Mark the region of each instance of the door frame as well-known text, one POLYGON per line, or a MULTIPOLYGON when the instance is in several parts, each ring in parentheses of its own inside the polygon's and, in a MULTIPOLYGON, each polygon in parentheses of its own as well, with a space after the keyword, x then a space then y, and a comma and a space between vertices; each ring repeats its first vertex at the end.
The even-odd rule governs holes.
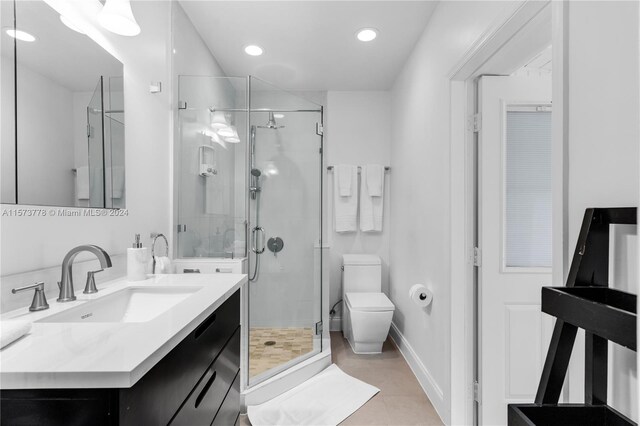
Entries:
POLYGON ((552 136, 554 141, 552 154, 553 180, 553 205, 552 228, 561 232, 553 232, 553 256, 552 279, 554 285, 562 286, 566 277, 568 261, 567 241, 566 174, 568 168, 564 166, 567 156, 568 138, 567 113, 568 85, 565 86, 568 39, 566 35, 569 3, 561 2, 525 0, 518 2, 516 6, 502 16, 484 33, 477 39, 464 57, 449 73, 450 89, 450 157, 451 265, 451 424, 478 424, 475 381, 477 376, 477 269, 474 265, 474 249, 477 243, 477 135, 474 131, 472 116, 477 111, 476 81, 482 74, 492 74, 491 70, 508 61, 516 52, 508 46, 521 42, 527 30, 532 30, 544 12, 551 15, 551 34, 553 70, 552 80, 553 118, 552 136))

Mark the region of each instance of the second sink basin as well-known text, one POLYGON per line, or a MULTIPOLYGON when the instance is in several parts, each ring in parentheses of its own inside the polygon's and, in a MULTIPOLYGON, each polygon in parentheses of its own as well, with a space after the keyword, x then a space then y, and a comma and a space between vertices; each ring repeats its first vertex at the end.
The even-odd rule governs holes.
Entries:
POLYGON ((128 287, 106 296, 86 302, 81 305, 36 321, 43 323, 82 323, 86 322, 103 323, 132 323, 149 321, 168 310, 202 288, 203 287, 166 287, 128 287))

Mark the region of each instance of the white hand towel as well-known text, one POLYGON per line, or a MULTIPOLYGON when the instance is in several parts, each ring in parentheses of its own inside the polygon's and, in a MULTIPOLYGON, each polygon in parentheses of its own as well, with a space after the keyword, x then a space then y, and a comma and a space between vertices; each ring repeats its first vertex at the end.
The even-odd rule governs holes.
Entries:
POLYGON ((76 174, 76 198, 80 200, 88 200, 90 195, 89 176, 89 167, 87 166, 77 167, 76 174))
POLYGON ((122 198, 124 192, 125 172, 125 168, 120 166, 112 167, 112 198, 117 199, 122 198))
POLYGON ((365 168, 366 173, 365 174, 367 187, 370 197, 381 197, 383 193, 384 177, 384 166, 380 165, 366 165, 365 168))
POLYGON ((334 178, 337 178, 339 186, 339 195, 342 197, 352 196, 352 185, 353 181, 357 182, 357 167, 353 165, 340 164, 342 165, 337 165, 334 172, 335 174, 334 178), (356 177, 354 180, 354 174, 356 177))
POLYGON ((0 348, 3 348, 21 337, 26 334, 31 330, 31 323, 26 321, 16 320, 7 320, 0 322, 0 348))
POLYGON ((104 182, 103 167, 93 167, 89 166, 89 199, 92 206, 97 206, 103 204, 104 188, 104 182))
MULTIPOLYGON (((368 185, 363 183, 360 190, 360 230, 364 232, 378 232, 382 231, 384 196, 383 192, 378 196, 372 197, 369 192, 368 185)), ((368 166, 364 166, 362 176, 366 178, 368 166)))
POLYGON ((334 195, 333 199, 334 207, 334 224, 335 232, 353 232, 357 231, 357 208, 358 204, 357 191, 357 170, 355 166, 352 166, 353 172, 349 174, 351 182, 349 187, 353 189, 350 196, 340 196, 340 177, 334 175, 334 195))
POLYGON ((156 273, 161 274, 169 274, 173 273, 173 270, 172 265, 170 259, 166 256, 159 256, 161 257, 156 257, 156 273))
POLYGON ((170 274, 174 273, 173 266, 170 259, 166 256, 156 256, 150 260, 148 264, 148 270, 156 274, 170 274), (155 262, 155 271, 154 268, 154 260, 155 262))

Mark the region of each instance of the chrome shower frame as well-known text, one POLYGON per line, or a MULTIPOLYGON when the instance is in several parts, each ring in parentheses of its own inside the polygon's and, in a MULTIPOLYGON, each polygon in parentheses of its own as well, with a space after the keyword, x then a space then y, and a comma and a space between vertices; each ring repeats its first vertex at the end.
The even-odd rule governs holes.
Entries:
MULTIPOLYGON (((264 243, 264 231, 258 223, 252 223, 251 214, 252 208, 251 201, 258 203, 261 191, 259 177, 252 174, 252 170, 256 169, 255 163, 256 153, 256 134, 258 128, 278 129, 285 126, 278 126, 274 118, 274 113, 320 113, 320 125, 316 129, 316 133, 320 138, 320 187, 319 194, 321 215, 323 210, 323 183, 324 159, 323 152, 324 140, 322 132, 322 128, 324 121, 324 109, 321 105, 316 109, 293 109, 251 108, 251 81, 253 77, 249 76, 246 80, 246 108, 217 108, 213 106, 209 108, 212 113, 216 111, 247 114, 246 136, 247 146, 245 162, 246 172, 245 199, 249 202, 245 203, 245 252, 249 273, 253 268, 251 257, 258 264, 259 257, 264 250, 257 246, 252 250, 257 241, 257 234, 262 233, 264 243), (269 112, 268 124, 263 126, 251 124, 251 113, 269 112), (253 250, 254 256, 250 255, 253 250)), ((250 383, 249 376, 249 318, 250 304, 248 284, 242 288, 241 331, 241 358, 240 381, 241 391, 244 401, 244 393, 253 389, 257 385, 279 377, 287 371, 293 365, 284 365, 273 370, 273 374, 259 382, 250 383)), ((330 355, 323 350, 319 353, 311 357, 317 357, 319 361, 308 360, 314 363, 330 363, 330 355)), ((319 300, 321 316, 321 320, 328 324, 328 315, 326 319, 322 308, 325 302, 322 295, 319 300)), ((322 248, 323 234, 323 221, 321 217, 319 228, 319 243, 322 248)), ((320 270, 321 293, 325 292, 322 266, 320 270)), ((323 253, 320 249, 320 262, 323 263, 323 253)), ((261 387, 260 392, 264 392, 265 387, 261 387)))

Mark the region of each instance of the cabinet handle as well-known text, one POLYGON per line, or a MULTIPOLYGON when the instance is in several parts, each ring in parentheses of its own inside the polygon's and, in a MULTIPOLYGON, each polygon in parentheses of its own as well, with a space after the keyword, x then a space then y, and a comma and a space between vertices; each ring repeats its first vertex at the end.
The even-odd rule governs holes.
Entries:
POLYGON ((198 327, 195 332, 195 339, 197 339, 215 322, 216 318, 216 313, 214 313, 209 317, 199 326, 198 327))
POLYGON ((215 381, 217 374, 216 370, 215 372, 214 370, 212 377, 208 380, 203 389, 196 399, 195 404, 195 408, 199 408, 198 407, 206 395, 214 381, 215 381))

